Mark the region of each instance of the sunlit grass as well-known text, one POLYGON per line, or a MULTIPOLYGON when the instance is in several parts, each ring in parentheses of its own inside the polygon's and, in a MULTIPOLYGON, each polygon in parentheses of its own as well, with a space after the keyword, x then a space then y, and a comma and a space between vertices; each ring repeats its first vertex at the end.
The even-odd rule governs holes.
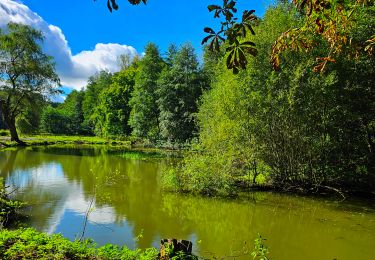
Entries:
MULTIPOLYGON (((19 138, 28 145, 33 146, 43 145, 66 144, 82 144, 105 145, 114 145, 118 146, 131 147, 131 142, 127 140, 108 139, 106 138, 86 136, 67 136, 45 135, 38 135, 28 136, 24 135, 19 138)), ((0 136, 0 144, 3 144, 5 146, 17 146, 17 142, 12 142, 8 136, 0 136)))

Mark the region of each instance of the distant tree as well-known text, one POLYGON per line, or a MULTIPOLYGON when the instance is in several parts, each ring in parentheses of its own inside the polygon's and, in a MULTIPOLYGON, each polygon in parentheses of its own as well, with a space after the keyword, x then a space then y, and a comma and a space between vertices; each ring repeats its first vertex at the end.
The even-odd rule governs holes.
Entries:
POLYGON ((145 55, 139 62, 139 70, 134 89, 130 102, 132 109, 130 117, 129 124, 133 129, 133 135, 140 137, 147 138, 151 140, 155 140, 159 138, 159 123, 158 119, 159 115, 159 111, 156 103, 157 97, 157 82, 161 72, 165 64, 160 55, 157 46, 151 43, 146 46, 145 55))
POLYGON ((41 122, 40 127, 42 132, 54 134, 75 135, 81 135, 90 134, 83 124, 84 120, 83 110, 82 106, 85 92, 81 91, 73 90, 66 98, 64 102, 57 105, 51 104, 44 109, 41 115, 41 122))
POLYGON ((131 66, 133 62, 133 60, 138 60, 138 58, 137 56, 133 57, 129 54, 123 54, 118 57, 118 61, 120 68, 120 70, 124 70, 131 66))
POLYGON ((18 142, 20 144, 25 144, 19 139, 16 127, 16 120, 40 95, 45 96, 58 93, 58 89, 54 87, 59 85, 59 79, 55 71, 54 65, 51 57, 44 54, 39 44, 43 41, 43 36, 41 32, 25 25, 9 23, 7 27, 7 33, 0 31, 0 106, 4 116, 4 119, 8 126, 11 134, 11 140, 18 142))
POLYGON ((71 126, 72 126, 73 119, 72 119, 70 114, 63 110, 49 106, 43 110, 41 117, 41 131, 47 133, 56 134, 60 134, 68 135, 73 134, 71 126))
POLYGON ((130 97, 134 89, 135 79, 137 72, 137 62, 134 62, 125 69, 113 75, 112 80, 112 84, 101 92, 99 98, 99 103, 95 110, 93 117, 95 128, 95 134, 103 136, 109 136, 113 135, 118 136, 123 136, 131 134, 131 129, 128 124, 131 108, 129 104, 130 97))
POLYGON ((92 135, 94 131, 93 115, 95 107, 99 104, 99 97, 100 93, 112 83, 112 74, 106 71, 102 71, 97 74, 89 78, 88 83, 85 89, 85 93, 83 103, 84 125, 92 135))
POLYGON ((166 67, 163 71, 158 82, 158 98, 157 102, 160 113, 159 118, 159 123, 162 139, 170 143, 184 143, 193 137, 197 130, 193 114, 197 112, 198 106, 198 100, 202 93, 202 90, 207 87, 208 82, 204 77, 203 71, 200 69, 198 61, 193 48, 190 44, 186 44, 177 52, 170 52, 169 60, 171 60, 171 66, 166 67))
POLYGON ((66 98, 64 102, 57 107, 58 109, 63 111, 70 116, 70 131, 68 131, 72 134, 87 134, 88 132, 83 123, 84 123, 83 102, 85 96, 85 92, 81 91, 73 90, 66 98))
POLYGON ((172 66, 173 63, 178 51, 178 47, 174 44, 170 44, 167 51, 166 55, 165 60, 168 66, 172 66))

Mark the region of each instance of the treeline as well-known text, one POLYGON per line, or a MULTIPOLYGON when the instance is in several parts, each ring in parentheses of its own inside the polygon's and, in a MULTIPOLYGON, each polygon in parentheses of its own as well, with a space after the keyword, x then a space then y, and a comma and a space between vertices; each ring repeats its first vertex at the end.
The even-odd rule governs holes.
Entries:
POLYGON ((164 59, 160 54, 156 45, 147 44, 143 58, 136 57, 132 61, 129 56, 120 58, 122 70, 113 74, 103 71, 91 77, 86 87, 80 91, 73 90, 62 104, 51 104, 44 108, 40 117, 40 130, 47 133, 63 135, 93 135, 105 137, 121 137, 132 136, 150 141, 154 144, 169 145, 173 146, 187 143, 197 136, 197 126, 194 114, 198 111, 198 101, 204 90, 208 88, 208 78, 198 62, 194 49, 190 44, 185 44, 181 48, 171 45, 164 59))
POLYGON ((339 192, 343 191, 374 192, 375 182, 375 62, 374 53, 363 45, 375 32, 375 6, 358 6, 351 18, 354 22, 349 31, 350 44, 342 49, 336 60, 327 64, 323 72, 314 72, 314 67, 318 61, 315 57, 325 57, 333 48, 318 35, 311 35, 306 40, 314 43, 315 49, 286 49, 283 54, 280 70, 275 71, 270 63, 273 44, 283 32, 296 28, 305 23, 305 18, 293 5, 281 2, 277 5, 269 8, 256 27, 256 35, 246 39, 256 42, 258 53, 256 58, 248 57, 249 65, 236 76, 226 68, 226 59, 208 54, 206 66, 213 72, 211 89, 204 94, 198 115, 200 134, 200 145, 176 168, 165 175, 165 183, 169 188, 212 195, 237 193, 239 186, 244 187, 257 183, 270 185, 283 190, 301 190, 311 192, 323 191, 339 192))

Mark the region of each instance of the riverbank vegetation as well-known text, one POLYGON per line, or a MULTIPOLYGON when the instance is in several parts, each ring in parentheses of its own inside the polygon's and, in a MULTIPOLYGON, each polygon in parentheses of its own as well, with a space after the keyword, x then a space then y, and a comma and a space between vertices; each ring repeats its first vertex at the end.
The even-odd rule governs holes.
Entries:
POLYGON ((25 203, 19 201, 11 200, 9 194, 6 190, 3 184, 3 178, 0 178, 0 230, 9 226, 16 224, 17 220, 21 218, 20 210, 24 205, 25 207, 25 203))
POLYGON ((58 234, 50 235, 38 232, 33 229, 27 228, 29 229, 7 230, 0 230, 0 258, 3 259, 102 259, 145 259, 157 259, 158 250, 154 248, 143 250, 131 250, 126 247, 120 247, 113 245, 106 245, 98 248, 93 242, 89 240, 72 242, 58 234))
POLYGON ((318 62, 315 57, 325 57, 331 50, 331 46, 325 42, 322 35, 312 35, 305 40, 314 42, 314 49, 299 48, 286 50, 282 55, 282 65, 276 72, 269 61, 275 42, 283 32, 303 26, 307 19, 292 4, 282 3, 268 9, 256 27, 256 35, 248 38, 257 43, 258 56, 250 59, 246 69, 235 75, 226 69, 226 60, 219 58, 208 64, 213 72, 211 89, 204 93, 197 116, 199 128, 199 143, 179 166, 167 172, 165 179, 167 188, 184 192, 192 192, 209 195, 231 195, 237 193, 240 187, 247 187, 257 183, 266 184, 274 188, 285 191, 324 192, 351 192, 373 194, 375 181, 375 155, 374 151, 375 137, 374 119, 375 101, 375 61, 373 53, 366 51, 366 41, 374 33, 375 11, 374 6, 358 6, 352 14, 352 23, 348 35, 349 46, 344 46, 334 62, 330 62, 323 71, 317 73, 315 67, 318 62))

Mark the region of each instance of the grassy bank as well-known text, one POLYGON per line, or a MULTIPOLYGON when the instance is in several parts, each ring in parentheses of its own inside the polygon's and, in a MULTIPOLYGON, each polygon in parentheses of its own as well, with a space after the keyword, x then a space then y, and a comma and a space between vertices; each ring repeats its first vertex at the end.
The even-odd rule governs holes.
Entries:
MULTIPOLYGON (((64 136, 42 135, 36 135, 34 136, 20 136, 21 140, 25 142, 29 146, 57 145, 62 144, 60 145, 73 144, 80 144, 103 145, 112 145, 121 146, 129 148, 131 147, 131 141, 127 140, 124 140, 105 138, 86 136, 64 136)), ((12 142, 9 136, 0 136, 0 146, 7 147, 14 147, 19 145, 15 142, 12 142)))

